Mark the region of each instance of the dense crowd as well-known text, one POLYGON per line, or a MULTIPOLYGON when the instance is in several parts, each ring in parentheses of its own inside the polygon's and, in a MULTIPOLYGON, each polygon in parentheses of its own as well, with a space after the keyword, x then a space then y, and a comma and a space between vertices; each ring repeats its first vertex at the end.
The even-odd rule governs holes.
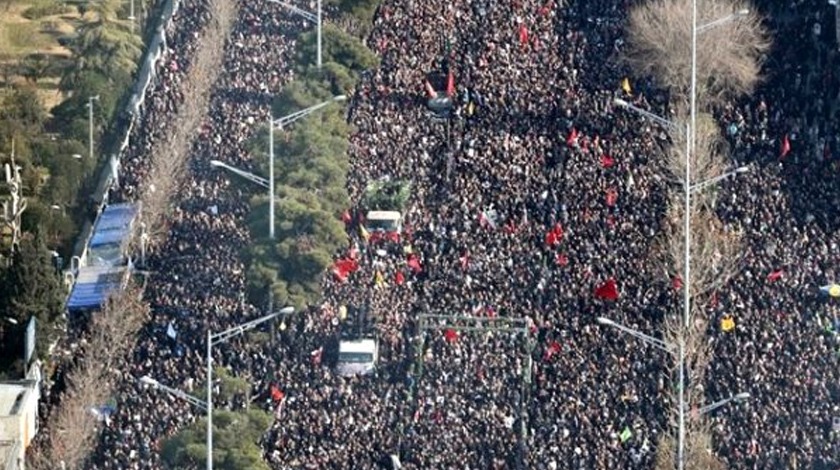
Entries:
MULTIPOLYGON (((214 349, 214 361, 251 383, 258 402, 277 417, 261 443, 272 468, 651 468, 658 439, 667 432, 672 383, 665 354, 595 322, 601 315, 657 337, 667 316, 678 313, 680 293, 652 260, 669 190, 661 159, 661 128, 611 104, 617 95, 660 114, 664 106, 651 81, 633 80, 630 91, 621 88, 629 72, 620 63, 626 3, 602 0, 564 2, 467 0, 456 2, 384 1, 367 43, 382 59, 381 67, 364 75, 348 114, 354 125, 348 190, 356 202, 369 182, 385 177, 412 182, 403 236, 372 242, 349 221, 347 254, 358 257, 361 267, 343 282, 326 272, 323 303, 292 316, 273 344, 236 339, 214 349), (372 375, 344 379, 311 353, 348 330, 364 330, 363 316, 380 341, 380 362, 372 375), (430 118, 421 95, 424 72, 438 66, 446 54, 457 78, 457 110, 450 126, 430 118), (420 313, 524 319, 529 334, 418 329, 420 313), (613 279, 619 299, 607 302, 592 293, 613 279), (282 407, 273 399, 272 387, 282 391, 282 407)), ((733 166, 750 163, 752 172, 721 182, 715 209, 727 226, 745 235, 742 269, 712 297, 709 338, 714 354, 705 385, 709 402, 747 391, 753 398, 712 413, 716 449, 729 468, 838 468, 840 448, 831 420, 840 415, 836 302, 821 296, 817 287, 837 281, 837 166, 835 42, 829 37, 813 37, 817 21, 822 35, 834 34, 821 1, 801 0, 762 3, 776 38, 802 38, 778 40, 767 67, 770 76, 753 97, 723 107, 716 113, 729 138, 733 166), (718 321, 731 314, 736 328, 723 332, 718 321), (780 158, 782 141, 791 148, 780 158)), ((239 250, 250 242, 245 223, 249 190, 207 164, 213 158, 248 169, 255 164, 244 143, 267 118, 270 99, 292 78, 289 62, 297 34, 309 26, 269 2, 242 2, 207 118, 193 145, 189 178, 183 182, 166 241, 150 258, 147 296, 154 308, 153 319, 143 332, 90 469, 160 468, 161 441, 194 420, 201 412, 138 381, 144 374, 190 393, 205 377, 202 360, 207 328, 218 331, 258 316, 265 306, 250 306, 244 300, 245 270, 239 250)), ((208 1, 186 0, 170 32, 169 47, 122 168, 121 186, 113 199, 132 199, 147 173, 150 144, 171 126, 184 97, 180 88, 207 17, 208 1)), ((234 397, 215 406, 240 408, 246 397, 234 397)))

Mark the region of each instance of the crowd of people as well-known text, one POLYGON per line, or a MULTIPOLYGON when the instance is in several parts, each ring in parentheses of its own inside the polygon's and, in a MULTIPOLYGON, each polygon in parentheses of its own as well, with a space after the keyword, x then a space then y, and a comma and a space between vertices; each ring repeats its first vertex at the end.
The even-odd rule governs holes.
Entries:
MULTIPOLYGON (((356 256, 360 268, 343 280, 325 272, 322 303, 289 317, 273 343, 238 338, 213 349, 216 364, 251 382, 257 402, 276 417, 260 444, 271 468, 534 468, 652 468, 658 440, 668 432, 673 383, 666 354, 596 322, 599 315, 658 337, 667 316, 678 314, 681 293, 653 260, 669 193, 658 126, 611 104, 616 96, 663 113, 649 80, 622 81, 632 74, 620 62, 627 3, 604 0, 556 2, 549 0, 426 2, 384 1, 366 43, 381 57, 381 67, 363 75, 347 115, 354 125, 348 179, 351 200, 358 203, 368 183, 386 177, 412 184, 402 236, 373 239, 348 222, 348 249, 335 257, 356 256), (317 351, 341 334, 361 329, 379 339, 380 357, 374 374, 340 378, 317 351), (430 118, 421 95, 424 76, 447 56, 457 79, 457 109, 450 125, 430 118), (524 322, 527 332, 418 327, 422 314, 442 314, 481 319, 513 318, 524 322), (616 287, 609 295, 594 295, 603 286, 616 287)), ((745 236, 742 267, 706 308, 713 356, 704 385, 708 403, 746 391, 752 398, 712 412, 715 450, 728 468, 836 468, 840 463, 838 305, 817 288, 837 281, 837 187, 839 147, 836 135, 836 46, 822 1, 780 0, 760 4, 777 39, 767 67, 768 79, 753 96, 720 108, 716 116, 730 141, 732 166, 749 164, 752 172, 720 182, 715 209, 722 221, 745 236), (719 328, 724 315, 736 322, 734 328, 719 328)), ((182 185, 166 239, 149 258, 147 294, 154 318, 143 331, 89 469, 161 469, 161 442, 202 415, 201 411, 138 380, 144 375, 191 393, 205 377, 203 357, 207 330, 220 331, 261 315, 266 307, 247 304, 241 248, 250 242, 245 220, 250 190, 209 165, 211 158, 248 169, 255 165, 245 143, 268 117, 270 101, 293 78, 290 62, 297 35, 310 25, 269 2, 242 2, 207 118, 193 145, 189 176, 182 185)), ((170 128, 184 97, 181 88, 208 17, 209 0, 184 0, 168 39, 168 49, 122 165, 121 185, 111 198, 132 200, 147 174, 151 143, 170 128)), ((233 397, 216 407, 241 407, 244 397, 233 397)))

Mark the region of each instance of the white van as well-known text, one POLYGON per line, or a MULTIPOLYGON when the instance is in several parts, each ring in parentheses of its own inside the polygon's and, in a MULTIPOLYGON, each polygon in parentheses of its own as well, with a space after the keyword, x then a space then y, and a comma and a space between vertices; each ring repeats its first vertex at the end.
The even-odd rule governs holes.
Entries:
POLYGON ((375 339, 359 339, 361 340, 340 341, 337 365, 337 373, 341 376, 366 375, 373 371, 378 358, 377 344, 375 339))
POLYGON ((369 211, 367 214, 365 228, 369 232, 380 231, 401 233, 402 229, 402 216, 400 212, 396 211, 369 211))

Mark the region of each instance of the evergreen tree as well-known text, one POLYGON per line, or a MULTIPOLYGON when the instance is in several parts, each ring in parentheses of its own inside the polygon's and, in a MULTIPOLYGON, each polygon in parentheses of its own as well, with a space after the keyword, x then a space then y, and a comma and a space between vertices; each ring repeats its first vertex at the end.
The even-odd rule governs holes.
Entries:
MULTIPOLYGON (((261 410, 251 409, 243 412, 236 412, 221 410, 214 412, 213 417, 214 433, 213 460, 215 468, 222 470, 270 470, 263 458, 259 442, 271 422, 271 415, 261 410)), ((201 419, 164 442, 161 456, 168 468, 203 468, 206 464, 206 419, 201 419)))

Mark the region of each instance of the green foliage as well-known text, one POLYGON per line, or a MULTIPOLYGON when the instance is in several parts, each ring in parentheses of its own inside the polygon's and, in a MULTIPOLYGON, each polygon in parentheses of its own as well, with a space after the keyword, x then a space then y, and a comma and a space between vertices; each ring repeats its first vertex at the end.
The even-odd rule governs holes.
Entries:
MULTIPOLYGON (((225 410, 215 411, 213 415, 213 458, 214 466, 220 470, 269 470, 270 466, 262 459, 262 452, 258 444, 264 433, 271 423, 271 416, 262 410, 250 409, 244 412, 233 412, 225 410)), ((167 468, 203 468, 206 464, 206 419, 200 419, 196 423, 164 441, 161 456, 167 468)))
POLYGON ((220 383, 218 398, 224 401, 230 401, 234 396, 241 395, 246 397, 249 397, 251 390, 251 384, 246 380, 232 375, 228 369, 223 367, 216 367, 214 370, 214 379, 218 379, 220 383))
MULTIPOLYGON (((45 345, 48 341, 50 329, 44 326, 53 325, 61 317, 64 292, 61 281, 55 268, 50 250, 46 244, 42 234, 23 236, 19 246, 12 259, 12 265, 4 272, 2 286, 0 286, 0 316, 16 319, 18 326, 24 326, 33 315, 41 326, 38 330, 38 342, 45 345)), ((3 344, 9 339, 3 338, 3 344)))
POLYGON ((39 104, 39 100, 33 87, 23 86, 14 88, 4 97, 0 106, 0 133, 3 137, 4 144, 10 142, 12 137, 17 137, 25 135, 33 135, 42 131, 47 115, 43 108, 39 104))
MULTIPOLYGON (((268 198, 261 196, 253 198, 249 224, 256 241, 245 251, 248 262, 248 290, 251 301, 259 305, 265 305, 269 291, 273 293, 275 302, 293 305, 299 308, 320 303, 322 275, 332 263, 335 254, 347 246, 347 236, 338 215, 350 206, 346 186, 346 176, 349 169, 348 139, 352 129, 345 120, 343 105, 334 103, 290 125, 288 130, 275 133, 276 219, 275 223, 276 239, 270 240, 265 237, 268 225, 268 198)), ((324 25, 324 67, 320 70, 310 65, 315 54, 315 34, 303 34, 298 52, 299 79, 288 86, 272 105, 274 117, 284 116, 328 100, 339 94, 351 95, 361 72, 378 66, 378 59, 362 42, 332 25, 324 25)), ((251 141, 249 146, 264 174, 268 168, 267 153, 268 133, 265 129, 251 141)))
MULTIPOLYGON (((355 37, 346 33, 336 26, 331 24, 324 24, 322 30, 322 60, 324 64, 334 63, 342 67, 350 73, 355 74, 378 67, 379 61, 378 57, 364 45, 362 41, 355 37)), ((297 57, 298 68, 302 68, 312 65, 317 54, 317 32, 308 32, 301 36, 297 57)))
POLYGON ((75 9, 71 6, 57 1, 49 1, 51 2, 37 4, 27 8, 20 14, 25 18, 31 20, 36 20, 45 17, 69 13, 75 9))
MULTIPOLYGON (((329 210, 316 193, 288 186, 279 186, 276 207, 276 239, 273 244, 269 239, 258 239, 248 252, 249 266, 249 293, 252 299, 264 304, 269 288, 273 291, 275 300, 281 303, 294 305, 299 308, 317 303, 320 298, 320 276, 331 263, 334 252, 346 244, 346 236, 342 225, 335 213, 329 210)), ((266 233, 268 205, 265 197, 255 198, 251 220, 251 233, 262 234, 266 233)))
POLYGON ((382 179, 369 183, 366 187, 362 204, 367 210, 386 210, 404 212, 406 208, 410 194, 410 183, 405 181, 391 180, 386 180, 382 179))
POLYGON ((332 4, 337 6, 341 12, 350 16, 355 19, 358 23, 365 25, 372 25, 374 17, 380 3, 380 0, 327 0, 327 3, 332 4))
POLYGON ((60 89, 66 91, 73 90, 78 92, 85 73, 93 73, 106 79, 109 86, 99 88, 88 95, 98 94, 118 85, 115 95, 119 96, 136 69, 142 52, 142 39, 132 30, 130 22, 117 18, 122 4, 120 0, 95 0, 88 3, 86 7, 92 14, 85 16, 85 22, 77 29, 76 34, 69 42, 67 46, 73 57, 72 63, 65 71, 59 84, 60 89))

